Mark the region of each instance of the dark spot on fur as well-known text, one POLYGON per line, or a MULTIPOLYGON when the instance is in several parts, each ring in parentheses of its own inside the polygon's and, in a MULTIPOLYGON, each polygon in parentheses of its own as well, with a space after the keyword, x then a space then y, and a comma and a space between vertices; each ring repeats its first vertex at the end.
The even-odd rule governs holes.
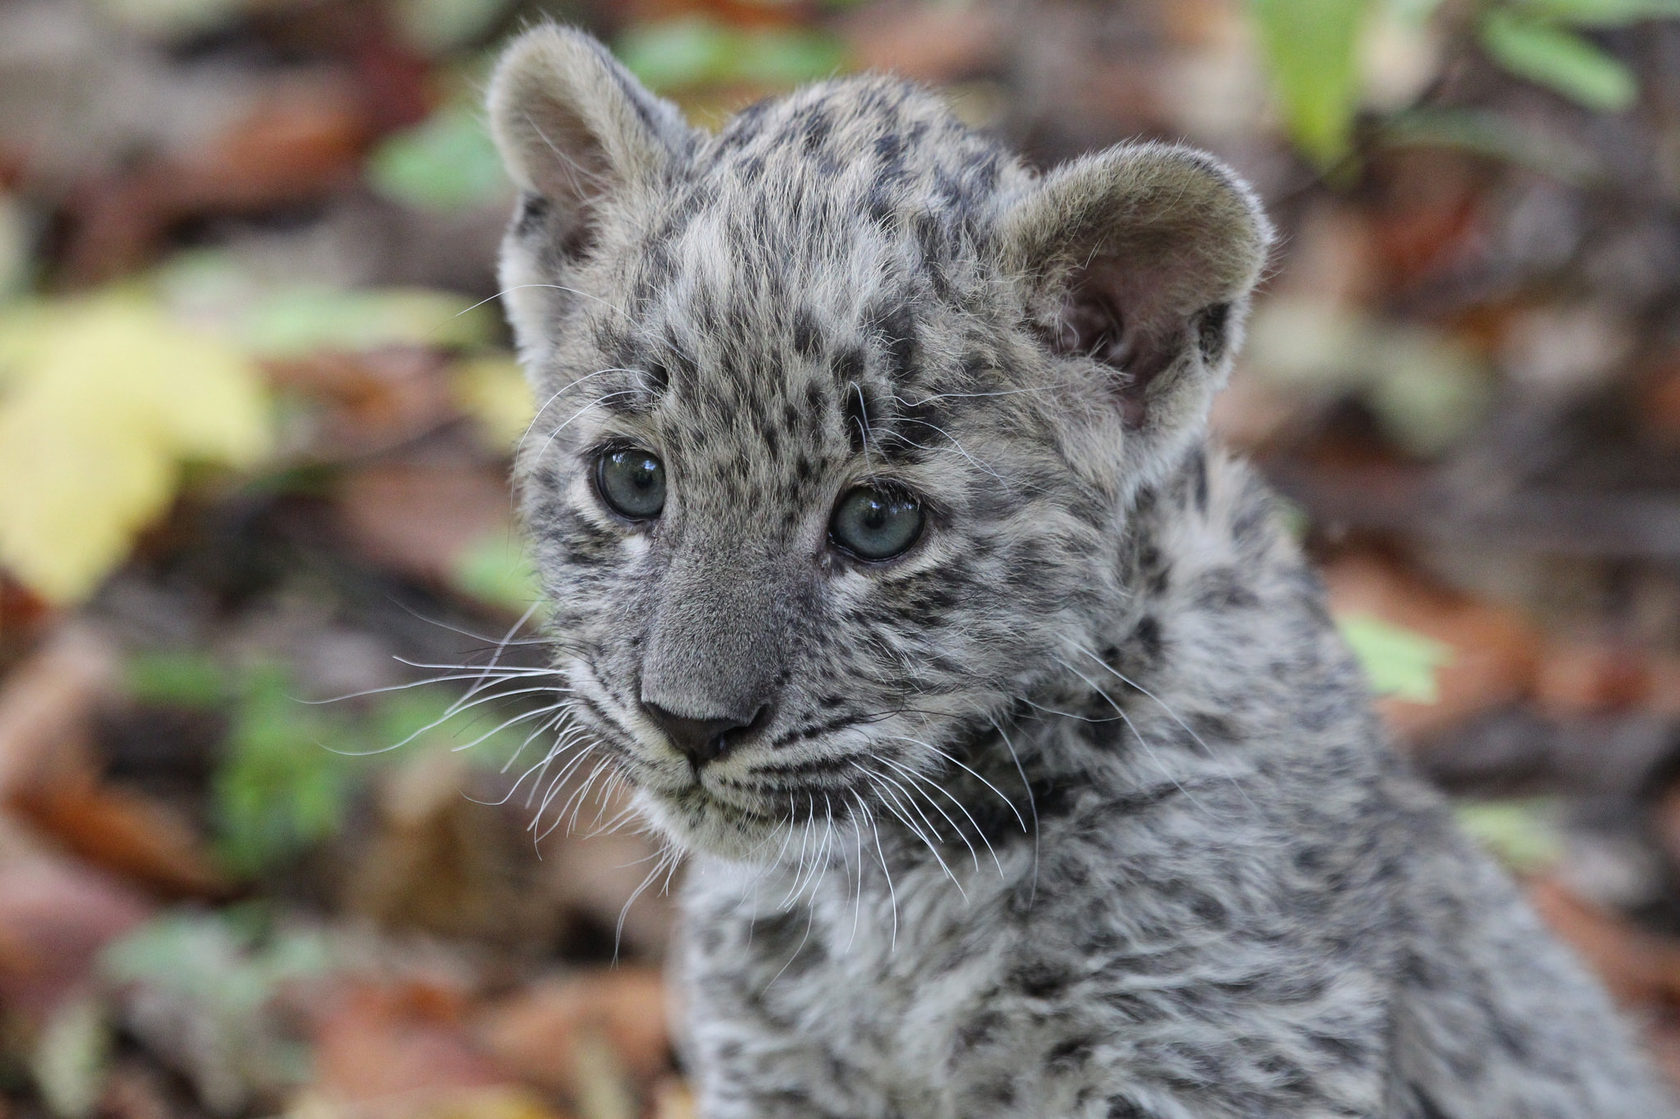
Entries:
POLYGON ((821 334, 814 315, 809 308, 802 307, 795 314, 792 340, 796 352, 807 359, 817 357, 821 349, 821 334))
POLYGON ((1205 308, 1198 317, 1196 328, 1197 344, 1203 360, 1211 364, 1218 361, 1222 356, 1225 348, 1231 308, 1229 303, 1218 303, 1205 308))
POLYGON ((515 229, 518 236, 529 236, 546 219, 552 208, 547 198, 534 193, 526 193, 521 196, 515 220, 515 229))

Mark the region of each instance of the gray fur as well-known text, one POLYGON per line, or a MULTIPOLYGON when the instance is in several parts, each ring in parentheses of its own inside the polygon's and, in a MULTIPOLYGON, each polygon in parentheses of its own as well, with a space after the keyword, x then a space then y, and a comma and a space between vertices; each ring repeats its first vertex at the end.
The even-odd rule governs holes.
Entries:
POLYGON ((492 124, 526 200, 503 249, 510 313, 541 407, 517 459, 524 509, 553 611, 552 635, 589 753, 555 752, 555 767, 631 783, 644 816, 694 859, 686 894, 685 982, 692 1059, 706 1118, 1391 1116, 1397 1119, 1646 1119, 1670 1113, 1604 997, 1391 750, 1310 573, 1251 472, 1205 444, 1207 402, 1225 377, 1270 233, 1248 189, 1207 156, 1160 145, 1123 145, 1039 177, 915 88, 877 77, 827 82, 745 111, 714 137, 692 131, 584 35, 543 27, 512 46, 492 86, 492 124), (897 560, 867 565, 829 547, 825 529, 837 496, 864 479, 887 479, 921 496, 932 514, 923 539, 897 560), (656 521, 631 523, 607 510, 591 486, 592 455, 623 444, 655 451, 667 465, 667 504, 656 521), (679 754, 643 708, 648 701, 697 720, 768 703, 763 727, 703 768, 679 754))

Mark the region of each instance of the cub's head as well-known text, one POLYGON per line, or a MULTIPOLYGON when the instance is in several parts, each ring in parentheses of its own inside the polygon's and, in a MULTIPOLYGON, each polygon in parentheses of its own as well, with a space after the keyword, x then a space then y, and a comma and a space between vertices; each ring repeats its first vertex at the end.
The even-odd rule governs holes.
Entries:
POLYGON ((798 828, 840 826, 927 796, 999 714, 1080 659, 1127 597, 1114 558, 1134 494, 1182 459, 1226 370, 1270 233, 1250 194, 1214 160, 1176 147, 1128 144, 1038 175, 959 123, 931 96, 898 82, 869 77, 824 83, 745 110, 715 136, 695 130, 583 34, 551 27, 529 32, 506 52, 489 93, 493 132, 523 198, 502 250, 503 293, 539 406, 516 467, 575 720, 637 788, 644 811, 679 842, 730 857, 768 861, 799 845, 798 828))

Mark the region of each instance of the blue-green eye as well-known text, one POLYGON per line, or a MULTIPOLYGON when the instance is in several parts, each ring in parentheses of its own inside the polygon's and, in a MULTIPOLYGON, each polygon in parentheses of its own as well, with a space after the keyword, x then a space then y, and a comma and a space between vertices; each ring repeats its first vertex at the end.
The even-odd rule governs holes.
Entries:
POLYGON ((884 560, 906 551, 921 535, 925 518, 919 503, 906 496, 870 487, 857 487, 842 495, 831 519, 830 538, 836 545, 864 560, 884 560))
POLYGON ((661 512, 665 499, 665 475, 662 461, 650 452, 639 449, 620 449, 605 453, 598 459, 596 469, 596 486, 602 498, 613 510, 630 519, 651 519, 661 512))

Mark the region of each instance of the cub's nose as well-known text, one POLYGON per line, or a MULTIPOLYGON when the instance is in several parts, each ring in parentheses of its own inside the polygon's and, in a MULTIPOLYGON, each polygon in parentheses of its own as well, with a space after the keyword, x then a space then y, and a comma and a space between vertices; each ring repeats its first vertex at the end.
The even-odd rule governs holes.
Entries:
POLYGON ((696 768, 720 757, 748 734, 757 729, 764 720, 768 707, 763 705, 746 717, 728 716, 717 718, 696 718, 678 714, 650 701, 644 700, 642 706, 651 719, 660 727, 675 748, 687 757, 696 768))

